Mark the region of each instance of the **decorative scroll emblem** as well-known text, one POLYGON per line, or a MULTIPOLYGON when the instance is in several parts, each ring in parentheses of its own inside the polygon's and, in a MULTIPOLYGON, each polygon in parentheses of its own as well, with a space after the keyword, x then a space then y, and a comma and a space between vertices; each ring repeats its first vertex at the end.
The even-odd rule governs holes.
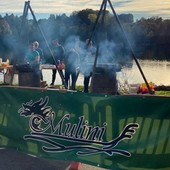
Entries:
POLYGON ((104 122, 102 127, 97 126, 93 127, 94 126, 88 125, 88 120, 85 120, 84 116, 78 117, 78 121, 75 125, 71 123, 71 118, 70 114, 66 114, 56 123, 55 117, 55 113, 50 106, 47 105, 49 101, 49 97, 45 97, 45 99, 41 99, 35 102, 31 101, 22 104, 22 107, 18 111, 21 116, 30 117, 29 124, 32 132, 28 135, 25 135, 24 138, 26 140, 30 139, 32 140, 41 141, 47 144, 41 148, 46 152, 63 152, 68 151, 75 150, 77 155, 82 156, 96 154, 100 153, 104 153, 110 156, 114 154, 118 154, 129 157, 131 156, 131 153, 125 150, 118 149, 117 147, 120 142, 126 139, 132 139, 136 131, 135 130, 140 126, 136 123, 130 123, 125 126, 123 130, 118 137, 110 141, 106 142, 103 141, 103 136, 106 130, 107 124, 108 123, 104 122))

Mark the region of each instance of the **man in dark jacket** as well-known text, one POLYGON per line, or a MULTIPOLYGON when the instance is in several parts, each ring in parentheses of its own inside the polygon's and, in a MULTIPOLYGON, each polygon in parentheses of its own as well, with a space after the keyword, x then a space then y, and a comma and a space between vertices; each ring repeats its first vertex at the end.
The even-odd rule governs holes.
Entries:
POLYGON ((78 53, 74 48, 70 48, 72 49, 69 49, 66 53, 64 60, 65 68, 65 81, 68 89, 75 90, 76 82, 79 69, 80 62, 80 58, 78 53), (69 84, 70 76, 71 74, 71 86, 69 89, 69 84))
MULTIPOLYGON (((63 63, 65 50, 64 51, 64 47, 59 43, 58 39, 56 39, 52 41, 52 52, 55 60, 53 64, 57 66, 55 67, 59 67, 57 68, 60 69, 59 66, 63 63)), ((56 77, 57 69, 53 69, 52 72, 52 81, 50 85, 54 85, 54 84, 56 77)))

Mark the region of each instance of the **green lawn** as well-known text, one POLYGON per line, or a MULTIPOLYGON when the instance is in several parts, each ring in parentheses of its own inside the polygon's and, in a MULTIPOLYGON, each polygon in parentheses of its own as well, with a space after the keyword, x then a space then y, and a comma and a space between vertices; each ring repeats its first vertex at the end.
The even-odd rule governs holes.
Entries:
MULTIPOLYGON (((170 91, 156 91, 155 94, 157 95, 170 96, 170 91)), ((77 85, 76 88, 77 91, 83 91, 83 86, 81 85, 77 85)), ((61 85, 55 85, 54 88, 58 88, 59 89, 61 85)), ((0 84, 3 84, 3 82, 0 82, 0 84)))
POLYGON ((170 96, 170 91, 156 91, 155 94, 157 95, 170 96))

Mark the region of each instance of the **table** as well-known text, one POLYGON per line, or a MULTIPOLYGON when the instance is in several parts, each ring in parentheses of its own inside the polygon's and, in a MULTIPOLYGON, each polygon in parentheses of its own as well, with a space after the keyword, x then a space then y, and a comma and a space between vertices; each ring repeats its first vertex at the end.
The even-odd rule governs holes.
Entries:
MULTIPOLYGON (((0 73, 4 74, 3 75, 3 78, 4 82, 2 83, 12 85, 13 81, 14 74, 18 74, 18 72, 14 66, 13 65, 10 65, 6 66, 0 66, 0 73)), ((43 69, 52 69, 50 70, 56 69, 56 66, 51 64, 41 64, 40 67, 41 71, 43 69)))
POLYGON ((56 65, 48 64, 41 64, 40 66, 40 70, 45 69, 56 69, 56 65))

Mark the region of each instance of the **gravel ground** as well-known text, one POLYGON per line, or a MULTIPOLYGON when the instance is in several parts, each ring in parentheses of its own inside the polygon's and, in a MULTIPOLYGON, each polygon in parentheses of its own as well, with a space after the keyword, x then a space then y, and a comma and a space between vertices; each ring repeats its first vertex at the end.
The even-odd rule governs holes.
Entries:
MULTIPOLYGON (((65 161, 53 160, 43 159, 35 157, 33 157, 23 153, 8 149, 1 149, 0 152, 0 170, 69 170, 70 161, 65 161)), ((80 170, 105 170, 105 169, 83 164, 80 165, 80 170)))

